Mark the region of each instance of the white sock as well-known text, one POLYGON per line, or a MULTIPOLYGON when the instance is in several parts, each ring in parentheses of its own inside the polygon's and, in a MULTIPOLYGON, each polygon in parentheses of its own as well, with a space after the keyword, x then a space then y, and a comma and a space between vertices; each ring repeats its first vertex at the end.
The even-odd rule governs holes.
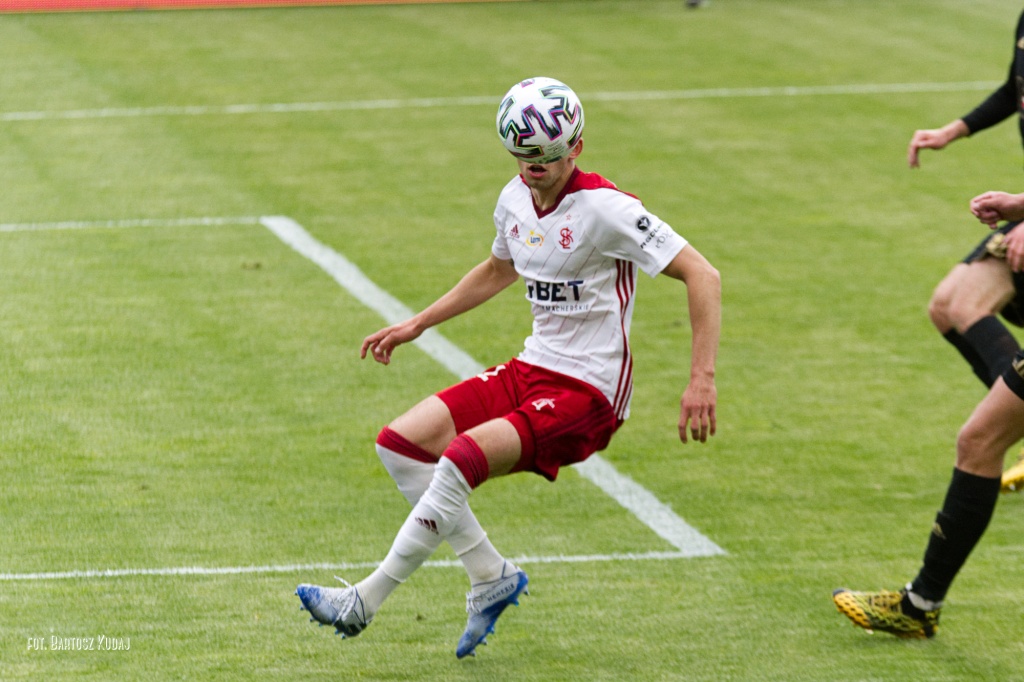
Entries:
POLYGON ((933 611, 941 607, 943 602, 939 601, 939 602, 928 600, 911 591, 912 583, 908 583, 905 588, 907 592, 910 601, 914 606, 923 611, 933 611))
POLYGON ((404 455, 377 444, 376 451, 381 461, 403 495, 411 505, 415 505, 429 486, 434 474, 436 464, 420 461, 404 455))
MULTIPOLYGON (((500 579, 505 559, 489 540, 486 533, 468 505, 466 512, 453 529, 447 540, 464 565, 472 585, 500 579)), ((429 486, 437 465, 416 460, 398 453, 378 444, 376 448, 378 456, 402 493, 411 505, 415 505, 429 486)))
POLYGON ((356 585, 364 601, 364 605, 369 615, 375 612, 391 592, 427 560, 455 527, 468 510, 467 502, 471 489, 456 465, 443 457, 435 468, 434 475, 430 485, 417 502, 396 536, 391 549, 379 567, 365 579, 356 585))

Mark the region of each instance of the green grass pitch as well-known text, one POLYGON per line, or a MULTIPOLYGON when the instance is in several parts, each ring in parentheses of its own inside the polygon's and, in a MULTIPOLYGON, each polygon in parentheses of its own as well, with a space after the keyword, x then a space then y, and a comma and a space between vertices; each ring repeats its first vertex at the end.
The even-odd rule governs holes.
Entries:
MULTIPOLYGON (((965 113, 1005 76, 1019 4, 1005 0, 716 0, 689 11, 681 0, 538 2, 1 16, 0 42, 0 680, 814 680, 1023 680, 1024 498, 1004 495, 988 532, 952 588, 937 639, 912 643, 856 631, 830 604, 832 588, 895 588, 914 575, 951 471, 955 433, 984 390, 926 319, 933 285, 985 232, 966 212, 968 198, 987 189, 1021 190, 1021 143, 1013 122, 923 157, 921 170, 906 168, 905 147, 915 128, 937 127, 965 113), (515 168, 492 131, 497 100, 513 82, 539 74, 571 83, 587 106, 587 146, 580 164, 635 194, 697 246, 724 274, 724 325, 718 372, 719 433, 708 445, 678 443, 675 424, 689 360, 684 289, 671 280, 641 278, 633 335, 636 383, 632 417, 603 456, 727 552, 719 557, 628 560, 674 548, 577 472, 567 470, 554 485, 527 475, 493 481, 473 495, 473 506, 498 547, 510 556, 611 558, 528 563, 532 594, 505 615, 477 658, 457 662, 453 649, 464 624, 464 577, 447 548, 397 592, 362 636, 345 642, 309 624, 292 592, 298 582, 361 578, 385 553, 407 509, 371 448, 377 430, 414 401, 454 381, 451 373, 416 347, 401 348, 389 368, 358 360, 359 343, 382 319, 259 223, 258 216, 289 216, 413 310, 426 305, 488 253, 494 199, 515 168), (349 569, 287 570, 308 564, 340 564, 349 569)), ((483 364, 517 354, 530 323, 519 289, 439 330, 483 364)))

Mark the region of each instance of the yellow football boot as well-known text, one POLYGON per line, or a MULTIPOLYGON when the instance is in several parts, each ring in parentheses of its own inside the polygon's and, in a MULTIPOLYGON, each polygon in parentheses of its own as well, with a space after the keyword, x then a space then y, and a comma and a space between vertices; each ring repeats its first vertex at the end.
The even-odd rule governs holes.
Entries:
POLYGON ((921 639, 933 637, 937 631, 940 608, 930 611, 923 612, 923 618, 918 618, 903 612, 901 603, 906 592, 902 590, 898 592, 884 590, 875 592, 858 592, 845 589, 839 589, 833 592, 833 600, 838 610, 852 620, 854 624, 870 632, 877 631, 887 632, 901 638, 916 638, 921 639))
POLYGON ((1024 450, 1022 450, 1016 463, 1008 469, 1002 474, 1001 485, 1001 492, 1012 492, 1024 490, 1024 450))

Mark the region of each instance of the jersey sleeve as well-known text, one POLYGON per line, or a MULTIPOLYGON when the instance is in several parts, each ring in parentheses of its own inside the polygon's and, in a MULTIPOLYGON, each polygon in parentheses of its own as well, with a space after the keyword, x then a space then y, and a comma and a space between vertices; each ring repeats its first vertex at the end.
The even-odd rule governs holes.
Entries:
POLYGON ((687 240, 678 234, 666 223, 645 208, 641 202, 631 195, 614 190, 601 190, 594 193, 594 198, 601 205, 596 208, 603 219, 595 239, 599 249, 606 256, 633 262, 644 272, 651 277, 658 275, 687 244, 687 240))
POLYGON ((496 233, 492 244, 491 253, 497 258, 504 261, 511 260, 512 256, 505 236, 503 232, 502 223, 500 222, 497 214, 495 214, 495 223, 496 233))
POLYGON ((1017 45, 1024 37, 1024 13, 1022 13, 1015 30, 1014 51, 1006 81, 970 112, 962 118, 972 135, 995 125, 1018 112, 1019 108, 1019 97, 1016 74, 1017 53, 1021 48, 1017 45))
POLYGON ((511 260, 512 257, 505 234, 505 224, 508 211, 504 207, 505 194, 509 191, 507 186, 500 195, 493 214, 493 219, 495 230, 495 235, 490 252, 497 258, 506 261, 511 260))
POLYGON ((1017 101, 1015 80, 1012 66, 1011 65, 1010 77, 974 109, 962 118, 968 129, 972 135, 1000 123, 1017 112, 1017 101))

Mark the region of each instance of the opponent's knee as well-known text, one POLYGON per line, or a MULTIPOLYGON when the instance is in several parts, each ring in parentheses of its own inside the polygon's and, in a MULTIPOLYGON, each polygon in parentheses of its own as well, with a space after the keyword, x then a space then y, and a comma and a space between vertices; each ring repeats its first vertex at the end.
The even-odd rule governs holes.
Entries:
POLYGON ((979 475, 988 476, 999 476, 1002 470, 1003 461, 1008 445, 1001 442, 997 435, 976 426, 973 420, 969 420, 958 432, 956 444, 956 465, 959 469, 979 475))
POLYGON ((940 332, 945 333, 954 328, 954 324, 950 318, 949 311, 949 299, 940 295, 938 291, 930 299, 928 306, 928 316, 932 323, 940 332))

